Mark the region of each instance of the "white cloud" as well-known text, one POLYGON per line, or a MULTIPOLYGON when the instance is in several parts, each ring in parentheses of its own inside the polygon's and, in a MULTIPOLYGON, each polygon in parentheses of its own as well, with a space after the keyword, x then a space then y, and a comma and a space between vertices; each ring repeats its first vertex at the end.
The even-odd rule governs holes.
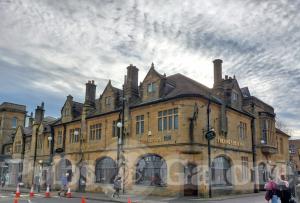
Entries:
MULTIPOLYGON (((291 112, 300 115, 300 110, 299 106, 300 94, 299 82, 300 78, 300 33, 299 12, 300 4, 296 1, 217 0, 209 1, 202 1, 160 0, 156 1, 86 0, 68 0, 64 1, 56 0, 41 1, 35 0, 15 0, 0 3, 0 63, 0 70, 20 72, 18 79, 35 89, 53 92, 61 92, 60 103, 52 106, 53 112, 58 109, 66 95, 70 93, 81 99, 84 97, 84 83, 89 79, 94 79, 98 85, 97 96, 104 87, 108 79, 112 79, 114 84, 120 87, 128 64, 132 63, 140 68, 140 80, 146 73, 152 61, 159 71, 168 75, 180 72, 208 86, 212 87, 212 65, 211 61, 215 58, 222 58, 224 62, 224 73, 237 76, 242 86, 250 86, 250 91, 275 107, 279 116, 289 121, 289 125, 299 132, 300 128, 286 113, 291 112)), ((14 91, 26 91, 16 84, 14 91)), ((0 76, 0 80, 10 80, 6 77, 0 76)), ((13 74, 5 73, 11 77, 18 77, 13 74)), ((299 121, 300 116, 295 119, 299 121)))

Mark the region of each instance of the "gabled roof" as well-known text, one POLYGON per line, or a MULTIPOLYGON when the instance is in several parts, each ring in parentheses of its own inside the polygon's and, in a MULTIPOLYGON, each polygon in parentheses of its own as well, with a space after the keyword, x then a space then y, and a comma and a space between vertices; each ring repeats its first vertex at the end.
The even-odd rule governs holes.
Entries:
POLYGON ((276 133, 290 137, 292 137, 278 128, 276 128, 276 133))
POLYGON ((83 103, 78 102, 74 101, 72 103, 72 111, 74 118, 75 118, 81 115, 83 107, 83 103))

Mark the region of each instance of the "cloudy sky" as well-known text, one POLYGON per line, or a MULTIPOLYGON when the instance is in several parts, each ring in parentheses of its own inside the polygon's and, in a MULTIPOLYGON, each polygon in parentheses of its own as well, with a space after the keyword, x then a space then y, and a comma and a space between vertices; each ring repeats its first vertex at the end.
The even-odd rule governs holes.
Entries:
POLYGON ((26 104, 29 112, 37 105, 45 100, 46 114, 52 116, 59 116, 60 110, 68 94, 72 94, 75 100, 83 102, 85 83, 89 80, 95 80, 97 84, 97 98, 110 78, 114 86, 121 87, 126 68, 130 64, 136 65, 140 70, 140 81, 144 77, 152 61, 158 71, 169 75, 180 72, 210 87, 213 83, 213 72, 212 59, 221 58, 224 62, 223 74, 236 75, 241 87, 248 86, 252 94, 275 107, 278 118, 288 125, 294 131, 294 135, 300 135, 300 1, 294 0, 261 1, 257 0, 168 0, 127 1, 120 0, 0 0, 0 102, 7 101, 26 104))

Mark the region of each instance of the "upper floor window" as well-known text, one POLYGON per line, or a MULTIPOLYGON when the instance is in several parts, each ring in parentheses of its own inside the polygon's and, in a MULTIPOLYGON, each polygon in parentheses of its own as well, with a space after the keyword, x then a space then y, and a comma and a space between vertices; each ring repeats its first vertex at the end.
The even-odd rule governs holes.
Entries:
POLYGON ((110 97, 105 97, 105 105, 110 105, 111 103, 111 97, 109 96, 110 97))
POLYGON ((15 144, 15 153, 21 153, 22 147, 21 141, 17 141, 15 144))
POLYGON ((89 140, 100 140, 101 138, 101 130, 102 124, 95 124, 90 126, 89 140))
POLYGON ((6 155, 11 154, 12 150, 12 146, 6 146, 4 152, 5 150, 5 153, 6 155))
POLYGON ((270 129, 270 121, 267 119, 263 119, 262 122, 261 131, 262 129, 262 136, 261 136, 262 138, 261 143, 263 144, 267 144, 268 142, 268 136, 270 129))
POLYGON ((17 118, 15 116, 12 120, 12 128, 16 128, 17 126, 17 118))
POLYGON ((151 83, 149 84, 148 84, 147 88, 147 92, 150 93, 151 93, 156 91, 155 84, 156 83, 151 83))
POLYGON ((69 108, 67 106, 64 110, 64 116, 69 116, 69 108))
POLYGON ((280 153, 283 154, 283 147, 284 143, 283 142, 283 138, 280 138, 280 153))
POLYGON ((238 101, 238 93, 234 91, 232 91, 232 95, 231 96, 232 102, 234 102, 238 101))
POLYGON ((158 130, 161 131, 176 129, 178 129, 178 108, 173 108, 175 109, 171 109, 158 112, 158 130))
POLYGON ((61 145, 62 143, 63 135, 62 134, 62 130, 58 130, 57 143, 57 145, 61 145))
POLYGON ((76 128, 74 129, 70 129, 69 137, 70 139, 70 143, 75 143, 79 142, 80 132, 81 134, 81 130, 80 128, 76 128))
POLYGON ((143 134, 144 132, 144 115, 139 115, 141 116, 136 116, 136 134, 143 134))
POLYGON ((121 130, 117 127, 117 125, 118 121, 116 119, 114 122, 113 120, 112 129, 112 136, 115 137, 119 137, 120 135, 121 130))
POLYGON ((246 129, 247 131, 246 127, 247 129, 246 123, 242 122, 240 122, 239 129, 240 138, 243 139, 246 137, 246 129))

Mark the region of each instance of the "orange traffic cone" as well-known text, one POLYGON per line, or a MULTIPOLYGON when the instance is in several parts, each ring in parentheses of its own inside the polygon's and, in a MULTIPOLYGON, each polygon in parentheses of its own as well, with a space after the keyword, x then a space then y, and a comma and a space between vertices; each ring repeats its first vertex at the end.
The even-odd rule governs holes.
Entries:
POLYGON ((14 201, 14 203, 18 203, 18 198, 15 198, 14 201))
POLYGON ((128 203, 132 203, 130 197, 128 197, 128 203))
POLYGON ((71 198, 72 196, 70 187, 68 187, 67 195, 66 193, 67 198, 71 198))
POLYGON ((33 198, 34 196, 34 189, 32 185, 30 192, 29 196, 31 197, 29 198, 33 198))
POLYGON ((21 194, 20 191, 19 184, 17 184, 17 187, 15 195, 16 198, 19 198, 21 194))
POLYGON ((45 194, 45 198, 50 198, 50 189, 48 184, 47 187, 45 194))
POLYGON ((83 196, 81 199, 81 203, 86 203, 85 198, 83 196))

